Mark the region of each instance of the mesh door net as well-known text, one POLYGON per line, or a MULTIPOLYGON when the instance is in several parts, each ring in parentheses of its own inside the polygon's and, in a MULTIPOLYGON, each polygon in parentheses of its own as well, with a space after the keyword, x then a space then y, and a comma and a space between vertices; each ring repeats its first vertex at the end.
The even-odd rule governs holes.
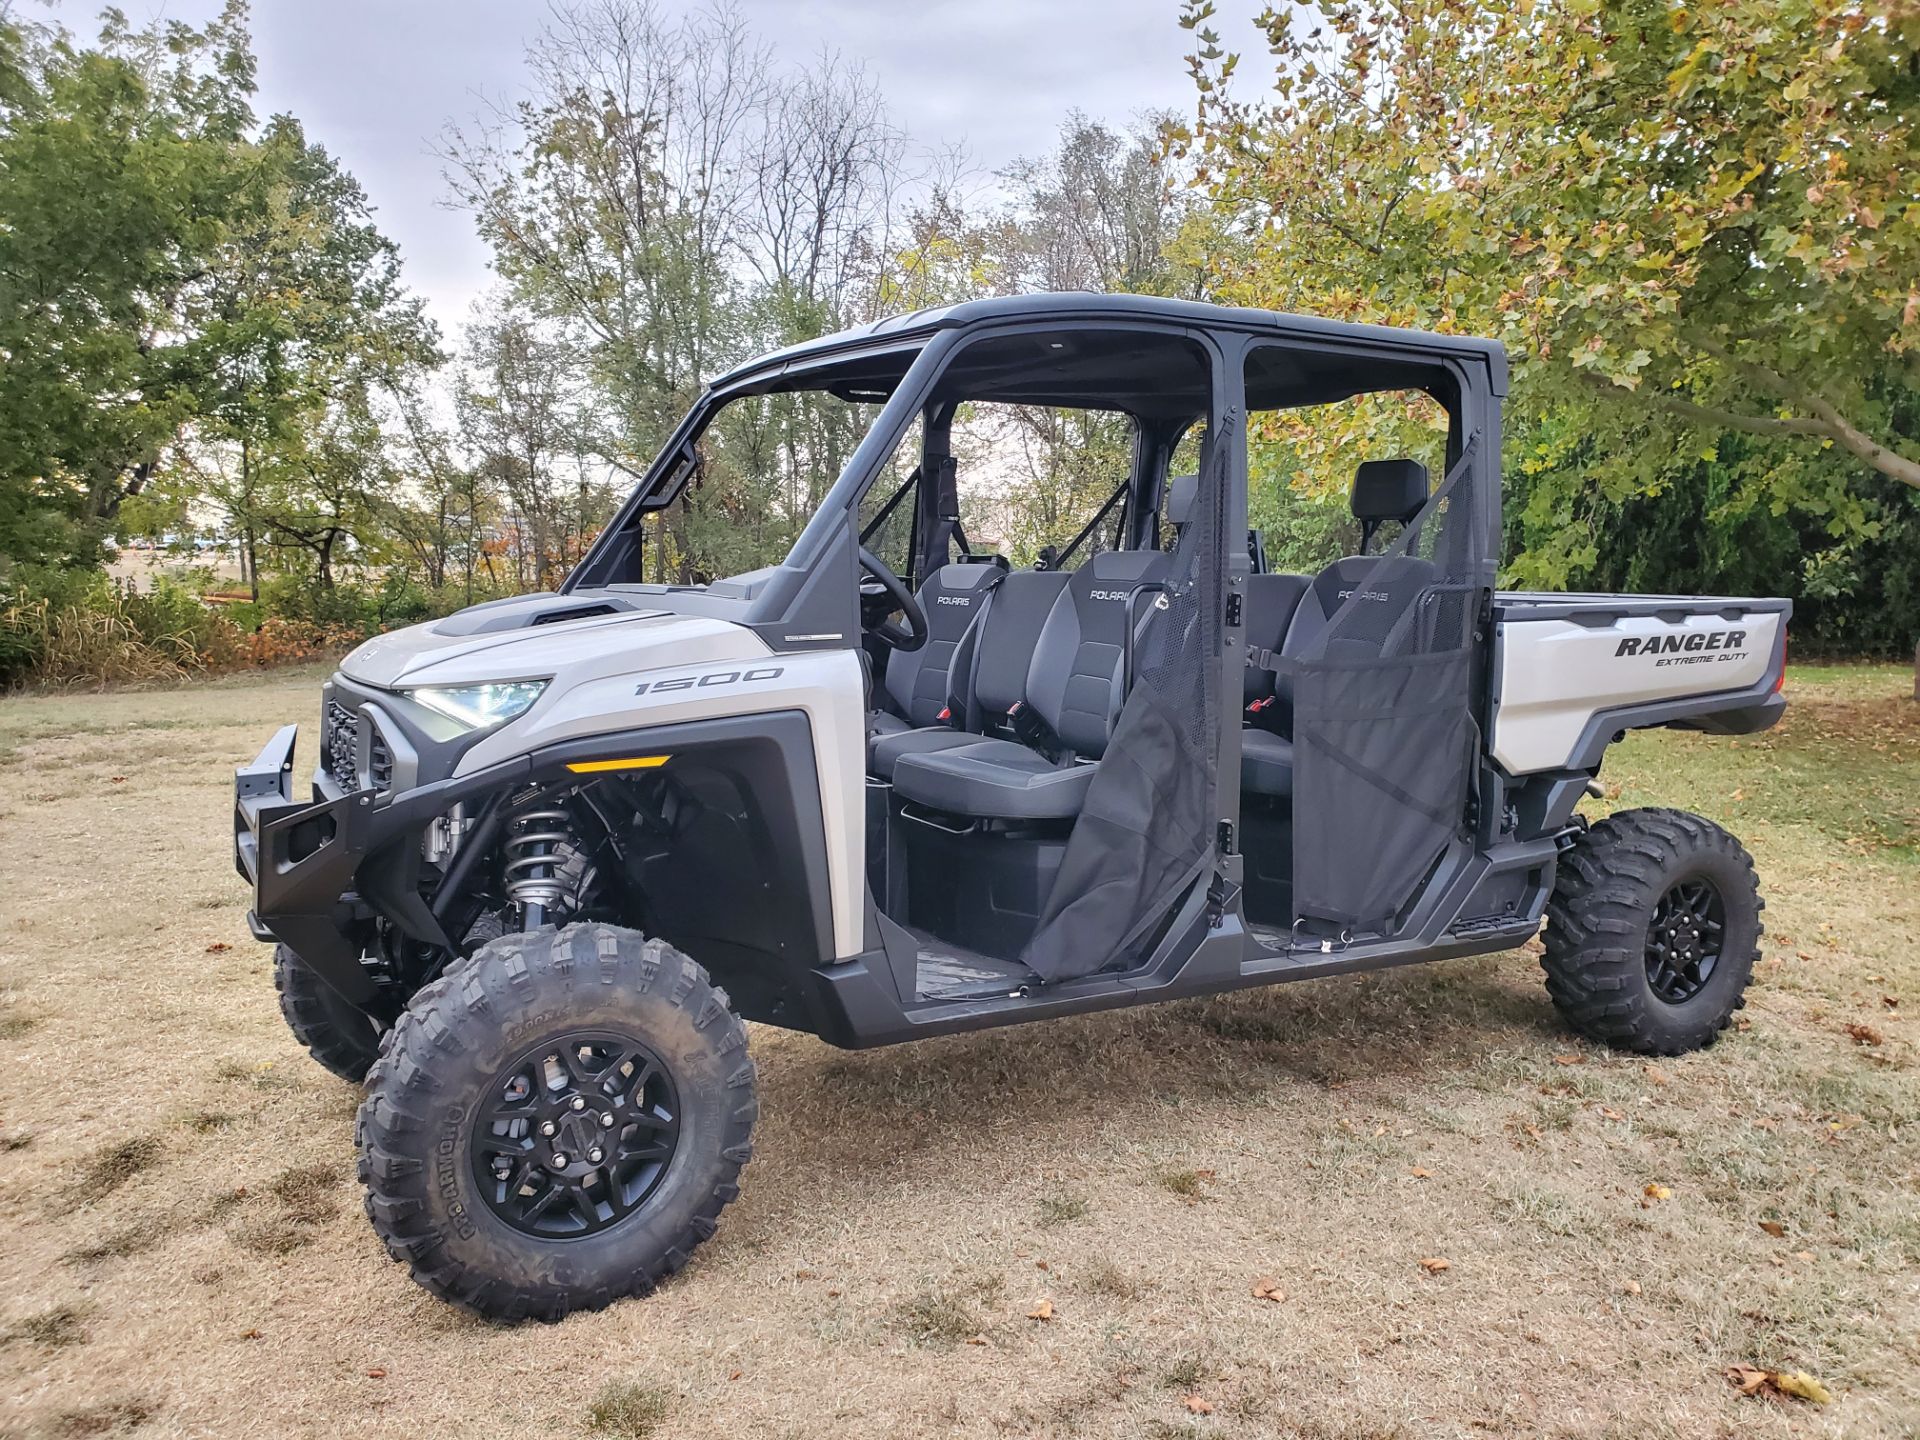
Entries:
POLYGON ((1466 445, 1440 487, 1393 545, 1353 583, 1312 651, 1280 662, 1294 678, 1294 902, 1302 924, 1387 932, 1452 837, 1464 832, 1467 792, 1476 759, 1470 688, 1479 553, 1471 479, 1477 434, 1466 445))
POLYGON ((1175 544, 1164 593, 1148 606, 1136 635, 1133 680, 1035 930, 1021 960, 1049 982, 1081 976, 1134 962, 1166 912, 1212 861, 1221 633, 1224 449, 1204 465, 1192 516, 1175 544))

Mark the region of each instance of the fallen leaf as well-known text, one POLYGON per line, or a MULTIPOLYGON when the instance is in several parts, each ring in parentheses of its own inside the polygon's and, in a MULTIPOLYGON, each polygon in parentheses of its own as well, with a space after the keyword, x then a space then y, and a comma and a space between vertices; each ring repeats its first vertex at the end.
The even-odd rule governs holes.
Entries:
POLYGON ((250 1328, 239 1337, 245 1340, 255 1340, 261 1338, 261 1331, 257 1328, 250 1328))
POLYGON ((743 1377, 743 1371, 736 1369, 729 1374, 728 1381, 736 1381, 743 1377))
POLYGON ((1185 1407, 1191 1413, 1198 1415, 1211 1415, 1216 1407, 1196 1393, 1187 1395, 1184 1400, 1185 1407))
POLYGON ((1884 1040, 1883 1033, 1871 1026, 1855 1023, 1850 1023, 1845 1026, 1846 1033, 1858 1044, 1865 1046, 1877 1046, 1882 1044, 1884 1040))
POLYGON ((1042 1299, 1034 1308, 1027 1313, 1027 1318, 1041 1321, 1051 1321, 1054 1317, 1054 1305, 1050 1299, 1042 1299))
POLYGON ((1412 1178, 1421 1179, 1430 1178, 1433 1172, 1429 1169, 1424 1167, 1416 1166, 1409 1171, 1412 1178))
POLYGON ((1642 1287, 1638 1281, 1630 1279, 1623 1284, 1622 1293, 1632 1296, 1642 1295, 1642 1287))
POLYGON ((376 1366, 368 1369, 366 1373, 369 1378, 378 1379, 386 1378, 388 1371, 383 1367, 376 1366))
POLYGON ((1419 1265, 1430 1274, 1437 1274, 1450 1269, 1450 1261, 1440 1257, 1429 1257, 1419 1260, 1419 1265))
POLYGON ((1882 1005, 1889 1009, 1897 1009, 1899 1005, 1899 999, 1896 995, 1884 994, 1880 997, 1882 1005))
POLYGON ((1785 1225, 1776 1221, 1760 1221, 1759 1226, 1765 1233, 1774 1238, 1784 1238, 1786 1231, 1785 1225))
POLYGON ((1670 1187, 1656 1183, 1649 1183, 1643 1187, 1643 1194, 1650 1199, 1657 1201, 1663 1201, 1671 1198, 1672 1192, 1670 1187))
POLYGON ((1543 1137, 1543 1130, 1537 1125, 1529 1123, 1522 1126, 1524 1132, 1537 1141, 1543 1137))
POLYGON ((1796 952, 1796 957, 1802 961, 1810 961, 1814 958, 1808 951, 1800 950, 1796 952))
POLYGON ((1564 1066, 1572 1066, 1584 1063, 1584 1056, 1577 1054, 1567 1054, 1553 1056, 1554 1063, 1564 1066))
POLYGON ((966 1338, 965 1343, 971 1346, 979 1346, 983 1347, 989 1344, 987 1337, 983 1334, 976 1334, 966 1338))
POLYGON ((231 943, 217 941, 209 944, 205 947, 205 953, 212 954, 224 953, 232 949, 231 943))
POLYGON ((1772 1378, 1774 1385, 1784 1393, 1808 1400, 1814 1403, 1823 1405, 1831 1402, 1832 1394, 1818 1379, 1803 1371, 1789 1372, 1776 1372, 1772 1378))
POLYGON ((829 1288, 826 1293, 829 1298, 838 1298, 843 1292, 838 1288, 829 1288))
POLYGON ((1042 1271, 1050 1271, 1049 1263, 1044 1260, 1037 1260, 1035 1263, 1036 1268, 1042 1271))
POLYGON ((1783 1372, 1766 1370, 1746 1365, 1737 1365, 1725 1369, 1724 1375, 1744 1396, 1753 1396, 1764 1392, 1784 1396, 1792 1396, 1822 1405, 1830 1403, 1833 1397, 1821 1381, 1804 1371, 1783 1372))
POLYGON ((1600 1106, 1600 1113, 1607 1119, 1618 1121, 1625 1118, 1622 1112, 1616 1109, 1605 1106, 1600 1106))
POLYGON ((1817 1259, 1813 1251, 1806 1250, 1794 1252, 1795 1258, 1807 1262, 1811 1262, 1817 1259))
POLYGON ((126 782, 127 777, 123 775, 110 776, 110 783, 118 784, 126 782))
POLYGON ((1251 1292, 1254 1298, 1279 1303, 1287 1297, 1276 1281, 1269 1277, 1261 1277, 1254 1282, 1251 1292))

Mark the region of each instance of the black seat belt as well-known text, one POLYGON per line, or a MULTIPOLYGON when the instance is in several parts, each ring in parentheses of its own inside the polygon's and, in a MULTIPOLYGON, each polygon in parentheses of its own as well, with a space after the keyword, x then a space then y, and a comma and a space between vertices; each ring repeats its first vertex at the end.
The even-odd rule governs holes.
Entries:
POLYGON ((1099 527, 1116 505, 1123 501, 1130 492, 1131 480, 1122 483, 1066 547, 1051 558, 1051 562, 1042 568, 1053 570, 1063 569, 1067 561, 1078 549, 1099 527))

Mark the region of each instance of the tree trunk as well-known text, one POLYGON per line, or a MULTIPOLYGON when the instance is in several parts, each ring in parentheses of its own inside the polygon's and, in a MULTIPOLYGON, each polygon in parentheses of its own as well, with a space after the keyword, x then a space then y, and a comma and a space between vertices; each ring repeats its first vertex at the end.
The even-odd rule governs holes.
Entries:
POLYGON ((1915 654, 1914 698, 1916 702, 1920 702, 1920 643, 1916 643, 1915 654))

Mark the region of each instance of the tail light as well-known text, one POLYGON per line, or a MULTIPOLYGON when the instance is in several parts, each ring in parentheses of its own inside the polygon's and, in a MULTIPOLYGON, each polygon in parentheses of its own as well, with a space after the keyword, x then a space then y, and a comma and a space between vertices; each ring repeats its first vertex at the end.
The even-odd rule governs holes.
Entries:
POLYGON ((1777 694, 1783 692, 1789 641, 1790 637, 1783 635, 1782 642, 1780 668, 1775 680, 1773 691, 1777 694))

